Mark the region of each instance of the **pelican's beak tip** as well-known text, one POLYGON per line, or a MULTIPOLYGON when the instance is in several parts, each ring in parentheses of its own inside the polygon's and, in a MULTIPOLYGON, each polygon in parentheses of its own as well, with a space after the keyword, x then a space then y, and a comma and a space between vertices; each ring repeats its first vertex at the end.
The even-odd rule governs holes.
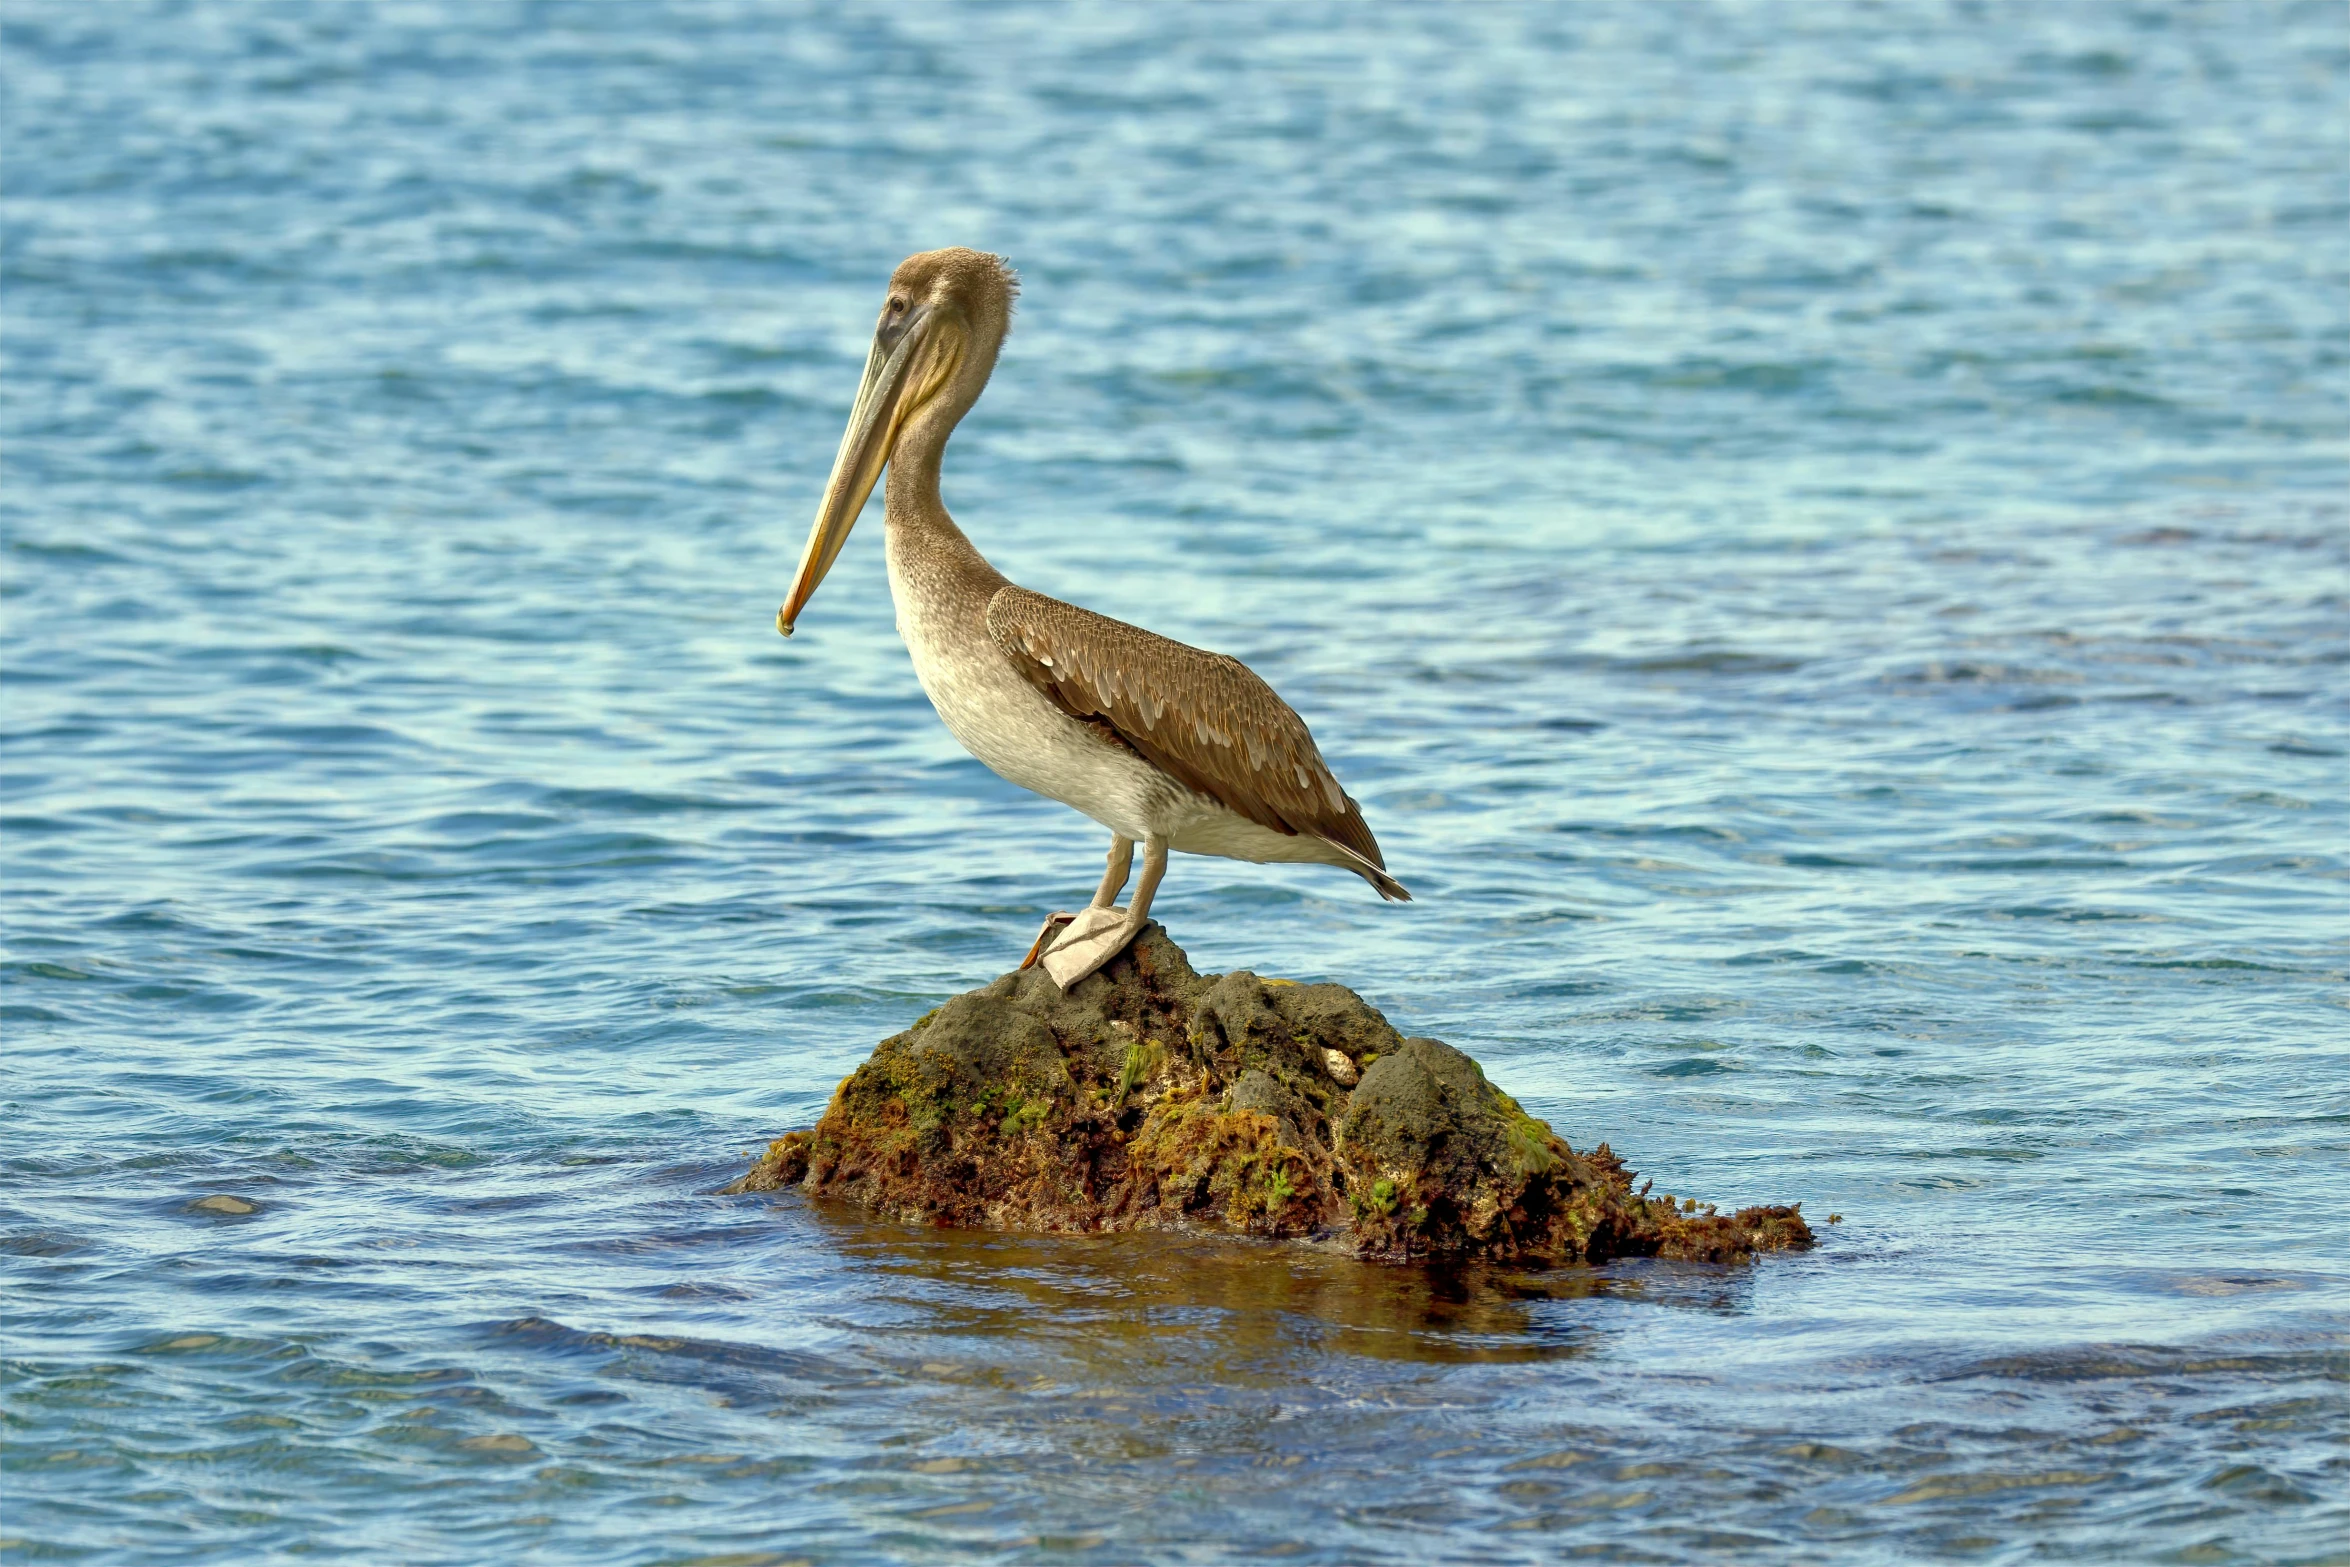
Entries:
POLYGON ((778 633, 788 639, 793 635, 793 623, 787 619, 784 610, 778 609, 775 619, 775 623, 778 633))

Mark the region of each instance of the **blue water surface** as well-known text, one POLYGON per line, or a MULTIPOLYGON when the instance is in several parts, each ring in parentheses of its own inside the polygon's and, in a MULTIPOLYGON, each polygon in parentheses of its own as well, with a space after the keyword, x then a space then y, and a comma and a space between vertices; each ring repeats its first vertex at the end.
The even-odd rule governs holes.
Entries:
POLYGON ((127 1563, 2350 1562, 2350 13, 2337 4, 1318 6, 7 2, 0 212, 0 526, 5 528, 5 1399, 0 1560, 127 1563), (949 505, 1015 580, 1245 658, 1304 712, 1418 902, 1390 908, 1339 872, 1179 859, 1157 908, 1198 965, 1349 982, 1409 1029, 1453 1040, 1578 1146, 1605 1140, 1663 1191, 1804 1205, 1824 1245, 1745 1269, 1401 1270, 1205 1237, 1031 1238, 906 1230, 782 1196, 715 1197, 765 1137, 807 1122, 880 1036, 1006 966, 1098 874, 1100 830, 985 773, 935 722, 893 632, 875 509, 788 644, 771 630, 896 260, 950 242, 1006 252, 1026 278, 1019 328, 947 462, 949 505))

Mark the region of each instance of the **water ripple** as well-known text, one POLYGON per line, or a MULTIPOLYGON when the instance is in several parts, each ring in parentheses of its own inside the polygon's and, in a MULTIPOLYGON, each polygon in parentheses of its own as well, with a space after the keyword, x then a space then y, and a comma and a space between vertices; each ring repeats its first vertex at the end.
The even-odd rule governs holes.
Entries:
POLYGON ((113 5, 12 4, 0 400, 0 820, 5 1534, 9 1560, 551 1562, 2333 1559, 2350 1411, 2342 1268, 2350 610, 2342 24, 2336 6, 1952 12, 1836 4, 1526 8, 113 5), (1805 1203, 1826 1245, 1758 1269, 1385 1270, 1192 1238, 948 1235, 716 1188, 906 1019, 1003 968, 1098 869, 1098 832, 964 758, 910 679, 871 533, 859 532, 792 643, 769 629, 894 261, 950 241, 1006 250, 1027 279, 1020 326, 947 468, 950 503, 1013 577, 1249 660, 1304 712, 1420 901, 1389 909, 1315 871, 1182 860, 1158 907, 1199 964, 1353 983, 1404 1026, 1461 1042, 1530 1107, 1679 1192, 1805 1203))

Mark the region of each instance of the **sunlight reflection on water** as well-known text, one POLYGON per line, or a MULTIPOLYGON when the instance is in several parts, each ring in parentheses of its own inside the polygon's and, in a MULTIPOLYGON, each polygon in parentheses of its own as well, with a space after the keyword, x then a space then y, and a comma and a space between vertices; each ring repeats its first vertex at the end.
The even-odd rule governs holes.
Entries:
POLYGON ((11 1561, 1241 1561, 2325 1559, 2343 1535, 2350 1281, 2341 1270, 2350 539, 2344 482, 2345 40, 2338 6, 1941 12, 1828 5, 1529 9, 15 4, 5 21, 12 159, 0 216, 6 775, 5 1541, 11 1561), (1332 873, 1179 860, 1157 908, 1198 964, 1349 982, 1407 1029, 1451 1039, 1578 1144, 1606 1140, 1661 1187, 1844 1215, 1819 1252, 1747 1269, 1395 1270, 1210 1238, 945 1235, 716 1188, 908 1018, 1002 969, 1098 868, 1098 833, 965 759, 911 680, 868 519, 789 645, 770 629, 895 260, 949 241, 1005 250, 1027 280, 1019 330, 947 462, 948 503, 1014 579, 1246 659, 1303 711, 1419 902, 1389 909, 1332 873))

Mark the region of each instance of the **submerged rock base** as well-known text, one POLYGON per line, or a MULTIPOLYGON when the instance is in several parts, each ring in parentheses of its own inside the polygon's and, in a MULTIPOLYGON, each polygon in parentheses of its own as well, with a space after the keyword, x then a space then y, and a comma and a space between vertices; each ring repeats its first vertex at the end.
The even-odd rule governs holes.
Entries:
POLYGON ((1188 1228, 1321 1241, 1379 1260, 1467 1257, 1556 1263, 1640 1256, 1718 1261, 1813 1244, 1797 1207, 1750 1207, 1731 1215, 1646 1191, 1605 1145, 1580 1153, 1488 1082, 1472 1059, 1435 1039, 1404 1038, 1352 990, 1234 973, 1200 977, 1154 921, 1119 958, 1063 995, 1041 969, 1011 973, 948 1002, 889 1040, 841 1084, 816 1127, 782 1136, 728 1192, 796 1186, 909 1221, 1055 1232, 1188 1228))

